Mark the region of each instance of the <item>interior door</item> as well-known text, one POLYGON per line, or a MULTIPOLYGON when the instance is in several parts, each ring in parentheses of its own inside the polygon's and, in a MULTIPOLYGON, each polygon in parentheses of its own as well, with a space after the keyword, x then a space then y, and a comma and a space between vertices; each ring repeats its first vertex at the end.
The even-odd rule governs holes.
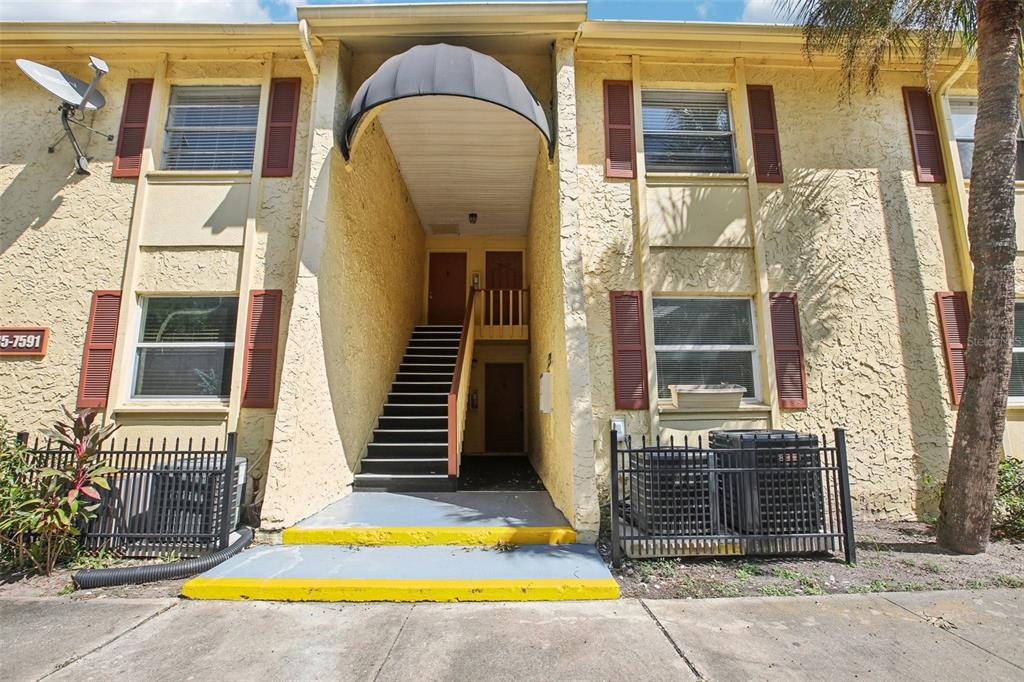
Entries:
POLYGON ((491 289, 508 290, 488 295, 486 320, 492 324, 522 324, 518 290, 524 287, 523 264, 523 252, 502 252, 488 251, 486 255, 486 288, 491 289))
POLYGON ((427 316, 428 324, 461 325, 464 319, 467 300, 467 289, 466 276, 467 270, 465 253, 454 253, 432 252, 429 259, 428 294, 428 307, 427 316))
POLYGON ((525 451, 524 442, 524 384, 522 363, 485 363, 485 450, 490 453, 521 453, 525 451))

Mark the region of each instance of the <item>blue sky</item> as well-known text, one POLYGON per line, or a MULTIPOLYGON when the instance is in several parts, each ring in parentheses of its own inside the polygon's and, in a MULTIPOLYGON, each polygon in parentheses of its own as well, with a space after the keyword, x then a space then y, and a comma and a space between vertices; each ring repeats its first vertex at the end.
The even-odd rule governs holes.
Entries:
MULTIPOLYGON (((343 0, 0 0, 0 20, 34 20, 79 21, 87 20, 217 22, 290 21, 295 20, 295 6, 306 4, 341 4, 343 0)), ((676 20, 774 23, 782 20, 776 11, 777 0, 589 0, 589 16, 593 19, 676 20)), ((375 3, 416 2, 421 0, 347 0, 356 3, 375 3)), ((461 0, 429 0, 435 2, 456 2, 461 0)))

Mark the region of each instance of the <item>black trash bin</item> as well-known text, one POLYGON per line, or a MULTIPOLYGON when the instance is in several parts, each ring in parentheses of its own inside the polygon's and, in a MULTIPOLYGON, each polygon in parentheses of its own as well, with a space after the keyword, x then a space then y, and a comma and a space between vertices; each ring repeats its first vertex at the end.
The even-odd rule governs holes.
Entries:
MULTIPOLYGON (((758 545, 772 537, 798 537, 822 533, 825 527, 825 513, 822 482, 822 465, 818 436, 782 430, 720 430, 710 432, 710 448, 716 452, 718 467, 717 486, 722 523, 738 535, 759 537, 758 545)), ((828 550, 817 543, 791 542, 789 549, 815 551, 828 550)))

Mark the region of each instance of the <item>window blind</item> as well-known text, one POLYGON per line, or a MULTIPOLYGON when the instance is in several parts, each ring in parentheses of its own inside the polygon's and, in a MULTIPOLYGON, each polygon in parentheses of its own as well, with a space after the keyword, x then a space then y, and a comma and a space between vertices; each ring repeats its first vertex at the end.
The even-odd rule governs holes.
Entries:
POLYGON ((712 172, 731 173, 736 171, 732 126, 727 93, 719 91, 644 90, 641 96, 646 166, 649 172, 712 172))
POLYGON ((260 86, 172 86, 167 120, 162 167, 167 170, 252 170, 256 131, 259 113, 260 86))
POLYGON ((1024 398, 1024 301, 1018 301, 1015 305, 1015 318, 1012 363, 1009 395, 1013 398, 1024 398))
MULTIPOLYGON (((974 134, 977 116, 977 99, 972 97, 950 97, 949 103, 952 125, 964 178, 969 180, 972 174, 974 145, 974 134)), ((1024 124, 1018 128, 1017 137, 1016 180, 1020 181, 1024 180, 1024 124)))
POLYGON ((655 349, 659 398, 665 399, 672 398, 669 386, 679 384, 737 384, 745 387, 744 398, 756 398, 755 357, 751 304, 748 299, 683 298, 656 298, 653 302, 655 349))

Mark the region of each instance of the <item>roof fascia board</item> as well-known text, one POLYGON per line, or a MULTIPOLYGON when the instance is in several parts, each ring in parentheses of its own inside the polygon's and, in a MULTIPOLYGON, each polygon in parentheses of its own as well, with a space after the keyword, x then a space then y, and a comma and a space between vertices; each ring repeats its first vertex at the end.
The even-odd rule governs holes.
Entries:
POLYGON ((282 47, 298 47, 297 23, 293 22, 250 24, 191 24, 169 23, 71 22, 0 22, 0 47, 6 50, 21 48, 43 48, 50 47, 67 50, 82 47, 147 48, 151 50, 200 47, 234 48, 239 47, 265 48, 282 47))
POLYGON ((575 34, 586 19, 586 2, 502 2, 324 5, 298 7, 298 17, 308 22, 314 34, 324 38, 344 38, 353 36, 378 37, 448 35, 454 36, 499 35, 575 34))

